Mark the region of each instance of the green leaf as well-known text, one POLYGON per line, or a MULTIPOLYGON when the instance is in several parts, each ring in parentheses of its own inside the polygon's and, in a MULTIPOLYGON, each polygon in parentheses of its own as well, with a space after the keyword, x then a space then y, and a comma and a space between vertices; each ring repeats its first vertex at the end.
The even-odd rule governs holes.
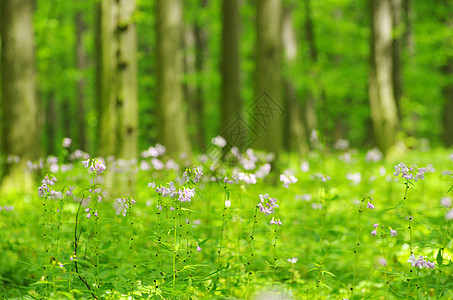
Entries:
POLYGON ((440 266, 441 266, 443 262, 443 252, 442 248, 439 248, 436 259, 439 267, 440 266))
POLYGON ((111 245, 111 241, 109 239, 109 241, 103 244, 101 248, 103 250, 109 249, 111 245))

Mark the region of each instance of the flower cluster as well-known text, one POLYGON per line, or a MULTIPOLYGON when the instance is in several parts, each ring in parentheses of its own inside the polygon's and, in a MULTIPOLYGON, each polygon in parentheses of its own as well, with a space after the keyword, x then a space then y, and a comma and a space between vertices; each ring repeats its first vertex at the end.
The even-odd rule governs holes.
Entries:
MULTIPOLYGON (((86 208, 85 211, 87 214, 86 216, 89 220, 91 217, 92 209, 90 208, 86 208)), ((94 216, 97 217, 98 217, 98 215, 97 210, 94 212, 94 216)))
MULTIPOLYGON (((116 213, 117 215, 121 214, 125 217, 128 211, 132 206, 132 205, 136 204, 136 201, 131 197, 124 197, 122 198, 117 198, 115 203, 116 213)), ((95 212, 96 217, 97 216, 97 212, 95 212)))
POLYGON ((81 161, 85 168, 88 168, 90 172, 91 172, 98 175, 102 173, 106 170, 106 168, 105 164, 101 161, 97 159, 88 159, 84 161, 81 161))
POLYGON ((198 183, 200 180, 203 174, 198 168, 191 169, 189 168, 185 170, 184 174, 183 172, 183 177, 182 179, 183 183, 186 183, 190 181, 191 179, 193 182, 194 183, 198 183))
POLYGON ((215 136, 217 137, 212 138, 211 143, 221 148, 225 147, 227 144, 227 142, 224 138, 220 136, 215 136))
MULTIPOLYGON (((377 234, 377 230, 379 226, 379 224, 377 223, 372 226, 375 228, 371 233, 372 236, 376 236, 377 234)), ((389 227, 390 233, 391 236, 393 237, 397 235, 397 231, 392 229, 392 228, 389 227)), ((385 228, 384 224, 383 226, 382 224, 382 229, 385 228)))
POLYGON ((157 157, 162 155, 165 154, 166 150, 166 148, 160 144, 157 144, 153 147, 151 146, 146 150, 142 152, 142 157, 146 158, 153 157, 157 157))
POLYGON ((424 267, 429 269, 433 269, 435 268, 435 264, 434 263, 427 260, 426 261, 426 257, 420 255, 418 259, 416 259, 414 254, 411 254, 410 258, 406 261, 409 262, 410 262, 413 267, 423 268, 424 267))
POLYGON ((299 180, 296 177, 290 174, 281 174, 280 177, 280 181, 283 182, 283 186, 286 188, 290 187, 289 186, 289 184, 295 183, 299 180))
POLYGON ((255 174, 245 173, 240 172, 240 173, 237 174, 237 178, 239 181, 243 181, 244 183, 251 184, 256 184, 257 182, 257 180, 255 174))
POLYGON ((183 187, 183 189, 179 189, 177 193, 179 194, 178 200, 182 202, 190 202, 192 197, 194 197, 195 193, 195 188, 191 188, 193 189, 183 187))
POLYGON ((57 179, 56 180, 55 176, 49 177, 47 174, 41 182, 42 184, 38 189, 38 196, 41 197, 42 197, 50 193, 55 192, 49 187, 52 186, 56 183, 57 179))
POLYGON ((269 194, 261 194, 259 195, 260 201, 257 205, 258 209, 259 207, 260 212, 263 212, 266 216, 274 213, 276 208, 280 207, 276 204, 277 200, 277 199, 269 197, 269 194))
POLYGON ((395 172, 392 174, 395 176, 399 176, 399 174, 402 174, 402 177, 408 180, 414 180, 417 182, 419 179, 422 180, 426 177, 424 175, 426 171, 426 168, 408 167, 403 163, 399 164, 394 166, 395 172))
POLYGON ((280 219, 279 218, 275 219, 273 216, 270 222, 270 225, 282 225, 282 223, 280 219))
POLYGON ((64 138, 62 144, 63 147, 65 148, 69 148, 72 142, 73 141, 69 138, 64 138))

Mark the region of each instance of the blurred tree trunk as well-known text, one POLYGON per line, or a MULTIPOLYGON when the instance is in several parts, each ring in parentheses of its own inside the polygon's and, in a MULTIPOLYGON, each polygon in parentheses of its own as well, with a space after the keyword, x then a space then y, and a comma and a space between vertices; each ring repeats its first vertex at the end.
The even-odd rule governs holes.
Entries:
POLYGON ((240 25, 239 0, 222 1, 222 54, 221 63, 222 85, 220 108, 220 132, 228 142, 228 146, 233 146, 240 147, 240 140, 232 137, 233 131, 228 129, 236 120, 242 116, 242 103, 240 95, 240 65, 239 56, 240 46, 239 42, 240 36, 240 25))
POLYGON ((116 89, 118 85, 117 76, 116 53, 117 48, 116 25, 118 10, 116 0, 101 0, 100 5, 99 32, 100 43, 99 72, 99 76, 100 94, 98 99, 99 103, 99 122, 99 142, 98 151, 101 156, 106 157, 115 155, 116 136, 115 123, 117 122, 115 110, 117 102, 116 89))
POLYGON ((401 41, 403 36, 404 23, 402 17, 402 4, 403 0, 391 0, 392 10, 393 37, 392 44, 392 67, 393 89, 394 96, 397 107, 398 117, 401 121, 402 116, 401 107, 401 99, 403 95, 402 65, 401 55, 402 49, 402 45, 401 41))
MULTIPOLYGON (((304 0, 305 12, 305 20, 304 24, 305 28, 305 39, 307 43, 309 51, 309 57, 311 61, 311 68, 310 73, 312 78, 318 78, 317 70, 318 58, 318 53, 315 41, 313 21, 312 20, 311 4, 310 0, 304 0)), ((304 117, 306 129, 309 134, 312 130, 317 129, 318 123, 317 125, 316 102, 314 88, 312 85, 308 90, 305 103, 304 112, 304 117)))
POLYGON ((447 147, 453 146, 453 85, 453 59, 449 58, 446 65, 442 69, 444 76, 449 79, 447 84, 442 88, 442 92, 444 96, 443 123, 443 131, 442 136, 444 145, 447 147))
POLYGON ((372 120, 376 143, 382 153, 387 154, 390 149, 396 142, 396 134, 399 127, 399 120, 393 91, 392 78, 392 25, 391 4, 389 0, 371 0, 372 27, 371 44, 371 64, 369 80, 369 94, 371 117, 372 120))
MULTIPOLYGON (((206 29, 202 23, 199 20, 195 25, 195 41, 196 49, 195 56, 196 78, 196 96, 193 106, 198 116, 196 121, 197 135, 195 136, 195 140, 197 144, 200 148, 205 148, 205 126, 203 122, 204 118, 204 101, 205 101, 203 85, 203 81, 205 69, 205 64, 207 49, 207 45, 208 33, 206 29)), ((202 8, 206 8, 208 4, 208 0, 201 0, 201 4, 202 8)))
MULTIPOLYGON (((72 117, 71 112, 72 112, 70 99, 66 96, 62 100, 61 107, 62 111, 61 113, 63 125, 63 133, 64 137, 72 137, 72 129, 71 131, 72 123, 72 117)), ((57 143, 61 143, 63 141, 59 140, 61 141, 57 141, 57 143)))
POLYGON ((0 5, 1 17, 1 34, 2 40, 1 47, 1 88, 2 134, 1 149, 3 154, 21 157, 20 163, 6 166, 6 175, 1 186, 4 190, 15 189, 30 189, 33 183, 30 173, 24 172, 27 160, 33 160, 39 158, 40 150, 38 126, 38 106, 35 92, 34 71, 35 67, 33 21, 33 1, 25 0, 2 0, 0 5))
POLYGON ((77 81, 76 91, 77 95, 77 114, 76 118, 77 130, 77 140, 78 148, 82 150, 86 151, 86 142, 85 109, 86 94, 85 93, 86 84, 85 75, 85 71, 88 65, 87 60, 87 55, 84 43, 83 42, 83 36, 86 30, 86 24, 82 12, 78 11, 75 16, 76 38, 76 64, 77 68, 80 73, 80 76, 77 81))
POLYGON ((100 125, 100 141, 99 152, 103 157, 112 155, 124 159, 135 159, 137 155, 138 123, 137 80, 137 61, 136 54, 137 50, 136 29, 132 17, 135 10, 135 0, 101 0, 101 26, 100 35, 101 49, 100 72, 101 88, 100 125))
POLYGON ((412 0, 403 0, 403 8, 404 18, 405 28, 404 35, 405 45, 407 48, 407 52, 409 56, 413 56, 415 53, 415 44, 413 30, 413 24, 414 14, 412 6, 412 0))
MULTIPOLYGON (((307 153, 308 151, 307 137, 304 122, 302 104, 298 101, 295 88, 289 76, 284 76, 285 100, 285 105, 287 113, 285 120, 286 121, 284 133, 285 141, 285 148, 290 151, 296 151, 301 154, 307 153)), ((298 50, 292 15, 291 14, 292 8, 285 6, 283 14, 282 40, 284 56, 287 69, 291 69, 291 65, 295 64, 298 50)))
POLYGON ((55 91, 51 91, 49 95, 48 94, 48 99, 46 104, 45 119, 45 130, 47 139, 46 148, 46 154, 49 155, 49 154, 56 155, 55 143, 56 135, 56 130, 58 127, 57 108, 55 96, 55 91))
POLYGON ((157 117, 158 139, 167 149, 168 154, 174 156, 182 153, 191 156, 191 146, 187 130, 186 111, 183 105, 183 94, 181 78, 183 70, 183 55, 181 47, 182 31, 182 0, 156 1, 156 13, 157 19, 156 23, 157 41, 156 57, 157 63, 157 117))
POLYGON ((136 9, 135 0, 118 0, 118 17, 116 27, 117 40, 116 61, 117 78, 116 105, 117 121, 116 125, 117 131, 116 151, 115 155, 119 158, 126 159, 136 159, 138 152, 138 107, 137 84, 137 44, 136 25, 133 19, 133 15, 136 9))
POLYGON ((257 35, 256 52, 255 89, 255 94, 256 98, 252 108, 254 119, 253 127, 259 137, 254 147, 263 150, 277 154, 283 149, 283 122, 282 113, 284 113, 283 106, 281 82, 281 28, 282 0, 263 0, 257 2, 257 20, 256 31, 257 35))

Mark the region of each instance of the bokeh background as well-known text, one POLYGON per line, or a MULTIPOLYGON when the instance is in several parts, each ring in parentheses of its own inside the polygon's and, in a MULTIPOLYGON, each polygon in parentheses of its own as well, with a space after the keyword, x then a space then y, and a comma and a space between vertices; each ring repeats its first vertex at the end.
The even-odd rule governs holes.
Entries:
POLYGON ((304 154, 313 146, 310 140, 315 131, 326 146, 345 145, 361 149, 377 147, 385 156, 402 149, 448 146, 453 145, 453 2, 448 0, 419 1, 407 0, 230 0, 226 1, 204 0, 87 0, 69 1, 47 0, 1 0, 1 160, 0 175, 11 174, 11 162, 34 160, 43 156, 58 155, 62 148, 61 142, 64 137, 71 137, 73 147, 94 155, 133 159, 152 144, 160 143, 175 157, 184 153, 186 157, 206 151, 213 137, 223 135, 230 146, 251 147, 276 153, 292 151, 304 154))

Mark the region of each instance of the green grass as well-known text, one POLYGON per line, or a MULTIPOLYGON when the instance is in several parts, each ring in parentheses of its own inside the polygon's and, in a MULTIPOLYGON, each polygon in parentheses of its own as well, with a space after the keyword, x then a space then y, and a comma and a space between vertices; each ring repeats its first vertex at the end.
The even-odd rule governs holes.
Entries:
MULTIPOLYGON (((147 186, 150 181, 165 186, 177 177, 181 178, 184 170, 139 170, 130 182, 134 167, 125 167, 126 172, 115 173, 112 163, 108 163, 102 181, 90 174, 79 161, 74 161, 72 170, 54 174, 58 180, 52 189, 66 191, 69 186, 75 186, 74 197, 65 196, 61 199, 39 198, 37 190, 26 193, 3 195, 0 200, 1 207, 13 205, 14 210, 0 210, 0 295, 7 298, 64 299, 96 298, 115 299, 261 299, 265 293, 274 295, 272 299, 410 299, 453 299, 451 221, 447 222, 445 215, 449 209, 440 205, 440 199, 447 196, 452 183, 453 162, 447 150, 435 149, 428 152, 412 152, 387 162, 365 162, 365 153, 352 151, 351 162, 345 162, 341 152, 313 153, 303 159, 294 155, 281 157, 278 168, 281 172, 273 172, 255 184, 224 184, 223 180, 211 181, 211 177, 230 177, 240 166, 230 160, 211 169, 211 162, 192 164, 203 167, 204 175, 199 183, 186 183, 185 188, 195 188, 195 195, 190 203, 182 203, 176 199, 159 196, 155 189, 147 186), (406 201, 402 201, 405 194, 405 179, 393 176, 393 166, 401 162, 420 167, 431 165, 436 170, 427 172, 424 179, 409 185, 406 201), (261 193, 278 199, 275 213, 267 216, 255 209, 261 193), (408 262, 411 245, 416 258, 422 255, 435 264, 434 269, 412 267, 408 262), (286 169, 292 169, 298 181, 284 188, 278 177, 286 169), (88 190, 93 187, 93 178, 105 194, 100 201, 87 201, 87 196, 98 197, 88 190), (115 200, 125 197, 129 207, 125 216, 116 214, 115 200), (345 176, 359 172, 362 180, 356 185, 345 176), (306 160, 311 168, 303 173, 299 165, 306 160), (283 225, 269 225, 272 217, 281 219, 283 225), (406 214, 411 217, 412 243, 406 214), (376 236, 372 236, 373 224, 379 224, 376 236), (371 196, 375 209, 366 208, 371 196), (225 209, 225 199, 230 199, 232 205, 225 209), (332 178, 323 183, 321 174, 332 178), (390 236, 390 229, 398 231, 396 236, 390 236), (90 208, 91 218, 87 218, 86 208, 90 208), (75 239, 78 253, 74 258, 75 239), (97 209, 99 219, 93 216, 97 209), (384 257, 387 265, 380 264, 384 257), (137 202, 133 205, 130 196, 137 202)), ((40 181, 47 172, 45 168, 35 175, 40 181)), ((262 156, 258 155, 257 169, 264 163, 262 156)), ((176 190, 182 186, 175 182, 176 190)))

